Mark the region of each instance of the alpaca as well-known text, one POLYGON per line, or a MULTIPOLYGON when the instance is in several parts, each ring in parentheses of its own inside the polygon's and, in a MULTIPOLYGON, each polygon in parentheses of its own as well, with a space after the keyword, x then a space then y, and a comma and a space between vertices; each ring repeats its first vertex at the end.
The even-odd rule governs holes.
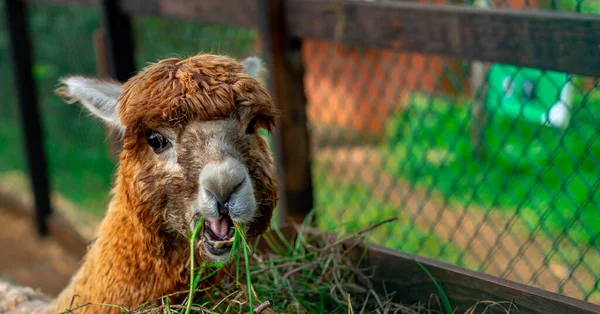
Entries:
MULTIPOLYGON (((189 246, 188 233, 201 216, 205 221, 204 232, 197 241, 198 260, 210 263, 227 260, 233 240, 233 221, 240 222, 250 240, 267 231, 277 200, 276 168, 266 140, 256 132, 261 128, 272 131, 277 114, 272 100, 264 86, 256 79, 261 61, 253 57, 240 62, 225 56, 200 54, 183 60, 172 58, 149 65, 122 85, 116 82, 76 76, 65 78, 57 91, 68 102, 78 102, 120 134, 123 144, 112 192, 113 196, 94 242, 90 246, 80 268, 57 298, 47 304, 43 313, 60 313, 69 308, 91 302, 120 305, 132 309, 147 302, 160 302, 160 297, 189 289, 189 246)), ((120 309, 97 306, 86 306, 73 313, 121 313, 120 309)), ((27 295, 21 297, 21 306, 40 307, 27 301, 34 300, 29 290, 22 290, 27 295)), ((4 302, 0 296, 0 304, 13 304, 12 313, 19 313, 16 302, 4 302)))

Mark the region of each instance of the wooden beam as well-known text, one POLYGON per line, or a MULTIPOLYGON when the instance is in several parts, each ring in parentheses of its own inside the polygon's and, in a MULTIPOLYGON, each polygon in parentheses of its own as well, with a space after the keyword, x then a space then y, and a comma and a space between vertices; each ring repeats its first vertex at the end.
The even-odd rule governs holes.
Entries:
POLYGON ((169 18, 197 20, 206 23, 211 23, 234 26, 253 27, 256 25, 256 2, 245 0, 203 0, 199 1, 181 0, 129 0, 119 2, 121 9, 125 12, 132 15, 151 15, 169 18))
POLYGON ((455 266, 438 261, 371 244, 364 244, 355 251, 355 257, 359 259, 365 248, 369 248, 360 267, 374 268, 373 279, 377 284, 375 289, 381 291, 395 292, 395 299, 407 304, 413 304, 420 301, 426 304, 431 293, 438 293, 432 281, 418 265, 417 262, 424 266, 441 285, 457 313, 463 313, 470 307, 480 301, 488 300, 513 302, 519 309, 518 313, 545 314, 553 314, 574 313, 585 314, 600 313, 600 306, 558 294, 455 266))
POLYGON ((30 182, 33 189, 35 208, 35 221, 39 235, 45 236, 48 232, 48 219, 52 212, 49 198, 50 188, 44 146, 44 141, 42 129, 35 82, 33 75, 33 68, 32 51, 26 19, 26 10, 24 2, 13 0, 5 0, 5 11, 10 41, 10 46, 14 76, 23 130, 23 136, 26 146, 26 157, 28 161, 30 182))
POLYGON ((433 54, 464 59, 511 64, 592 76, 600 76, 600 21, 600 16, 573 13, 544 11, 476 8, 466 6, 408 2, 392 2, 292 0, 286 2, 288 28, 292 35, 303 38, 321 39, 366 46, 428 54, 433 54))
MULTIPOLYGON (((121 11, 130 15, 143 15, 177 19, 184 19, 200 21, 206 23, 211 23, 234 26, 248 27, 252 27, 256 26, 256 2, 244 0, 120 0, 116 2, 121 11)), ((96 7, 100 7, 103 0, 23 0, 27 1, 59 5, 76 5, 96 7)))
MULTIPOLYGON (((105 46, 106 39, 103 31, 99 28, 94 31, 93 36, 93 42, 96 64, 96 68, 97 76, 101 78, 110 78, 106 54, 107 50, 105 46)), ((122 141, 120 132, 115 132, 110 125, 105 125, 106 140, 109 150, 109 157, 115 162, 119 162, 119 157, 122 147, 122 141)))
POLYGON ((99 7, 100 5, 100 1, 102 0, 22 0, 25 2, 34 2, 52 5, 75 5, 80 6, 99 7))
POLYGON ((106 39, 103 31, 100 27, 94 31, 92 35, 92 39, 94 50, 96 65, 96 70, 98 78, 106 78, 110 77, 108 68, 108 64, 105 45, 106 39))
MULTIPOLYGON (((474 8, 469 6, 408 2, 373 2, 350 0, 282 0, 286 7, 284 24, 292 37, 321 39, 372 47, 419 53, 440 55, 462 59, 511 64, 592 76, 600 76, 600 61, 597 57, 600 52, 600 16, 587 14, 548 11, 474 8)), ((204 22, 249 27, 257 26, 255 17, 257 13, 255 1, 235 0, 119 0, 118 5, 122 11, 132 15, 153 15, 171 18, 193 19, 204 22)), ((94 5, 101 0, 36 0, 41 2, 52 3, 94 5)))
POLYGON ((306 97, 304 93, 304 74, 301 53, 301 39, 290 36, 285 25, 283 1, 279 0, 258 0, 257 16, 268 68, 268 87, 282 116, 278 123, 275 135, 275 152, 278 164, 280 187, 280 196, 279 207, 281 220, 288 218, 296 222, 301 222, 312 209, 313 201, 312 184, 306 110, 306 97))

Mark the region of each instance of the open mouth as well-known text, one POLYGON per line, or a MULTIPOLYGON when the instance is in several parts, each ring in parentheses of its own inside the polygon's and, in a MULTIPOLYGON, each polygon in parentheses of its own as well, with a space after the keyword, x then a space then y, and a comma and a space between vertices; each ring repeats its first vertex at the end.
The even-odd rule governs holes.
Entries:
POLYGON ((235 231, 233 222, 229 216, 230 215, 224 215, 218 220, 213 221, 209 220, 205 220, 204 236, 207 250, 214 255, 222 255, 227 253, 230 251, 234 241, 234 235, 235 231))

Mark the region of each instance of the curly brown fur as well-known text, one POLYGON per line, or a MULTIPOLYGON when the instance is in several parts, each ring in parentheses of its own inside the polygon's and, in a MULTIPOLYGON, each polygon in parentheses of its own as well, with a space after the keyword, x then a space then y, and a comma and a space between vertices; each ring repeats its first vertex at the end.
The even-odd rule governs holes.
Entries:
MULTIPOLYGON (((106 215, 100 226, 97 239, 90 247, 81 267, 69 284, 46 311, 53 314, 90 302, 114 304, 131 309, 147 302, 156 303, 160 297, 187 289, 189 277, 189 255, 188 232, 200 205, 201 195, 207 189, 199 179, 210 165, 218 172, 219 182, 230 179, 224 165, 235 164, 237 173, 247 173, 248 180, 240 183, 251 196, 239 196, 240 200, 251 203, 255 199, 255 207, 251 206, 252 218, 247 220, 249 210, 239 206, 239 212, 250 239, 267 231, 277 200, 277 186, 274 162, 265 139, 249 130, 254 120, 257 128, 273 129, 277 114, 271 98, 262 84, 245 72, 242 64, 228 57, 212 55, 198 55, 184 60, 168 59, 149 65, 123 85, 118 101, 118 115, 111 115, 110 109, 117 106, 117 101, 104 96, 121 90, 116 86, 98 81, 98 87, 87 93, 91 81, 83 78, 67 79, 58 92, 67 99, 77 99, 88 107, 93 103, 101 104, 90 110, 122 131, 123 144, 111 202, 106 215), (156 153, 149 145, 147 137, 149 131, 160 132, 172 142, 172 148, 165 153, 156 153)), ((119 313, 120 309, 95 306, 80 307, 75 313, 119 313)), ((199 263, 212 257, 205 252, 199 251, 199 263)))

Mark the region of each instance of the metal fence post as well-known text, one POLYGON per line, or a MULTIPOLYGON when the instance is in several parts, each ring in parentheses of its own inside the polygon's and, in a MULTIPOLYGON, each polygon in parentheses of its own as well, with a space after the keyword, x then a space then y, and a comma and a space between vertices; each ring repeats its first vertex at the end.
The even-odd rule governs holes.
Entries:
POLYGON ((39 235, 44 236, 48 234, 48 227, 47 220, 51 213, 50 196, 49 197, 50 187, 48 178, 43 136, 33 71, 32 51, 26 19, 26 7, 22 1, 12 0, 5 0, 5 10, 8 27, 13 68, 24 137, 26 146, 31 185, 33 189, 35 208, 35 221, 39 235))
POLYGON ((104 44, 106 52, 109 76, 119 81, 124 82, 128 80, 135 70, 134 55, 134 43, 133 39, 131 21, 130 17, 120 10, 118 1, 114 0, 101 0, 102 19, 105 42, 104 44))
POLYGON ((265 53, 265 57, 269 72, 268 77, 268 87, 282 115, 275 133, 275 149, 278 165, 280 185, 280 223, 287 219, 300 223, 313 208, 313 198, 306 110, 306 98, 303 81, 303 68, 301 52, 301 39, 290 36, 286 27, 283 0, 259 0, 257 8, 258 25, 262 37, 265 53))
MULTIPOLYGON (((128 80, 135 72, 134 44, 133 33, 131 22, 131 18, 120 9, 118 1, 114 0, 101 0, 102 24, 102 29, 97 31, 94 37, 97 62, 101 61, 105 64, 98 64, 98 69, 105 73, 98 74, 106 74, 117 81, 124 82, 128 80), (101 58, 100 54, 104 54, 101 58)), ((121 139, 115 132, 110 132, 107 126, 107 140, 111 157, 116 161, 118 161, 122 144, 121 139)))

